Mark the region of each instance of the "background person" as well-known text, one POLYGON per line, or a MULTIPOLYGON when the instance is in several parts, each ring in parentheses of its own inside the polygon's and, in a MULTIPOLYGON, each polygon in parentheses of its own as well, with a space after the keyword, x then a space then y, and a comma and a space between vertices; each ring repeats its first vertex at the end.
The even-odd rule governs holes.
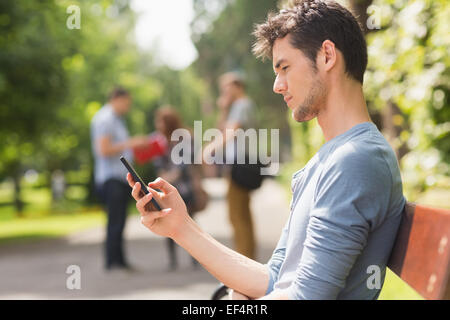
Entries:
POLYGON ((119 159, 121 155, 125 156, 131 164, 133 160, 133 154, 132 149, 146 146, 149 138, 142 136, 130 137, 123 117, 130 111, 132 100, 130 94, 122 88, 116 88, 111 93, 108 101, 94 116, 91 122, 91 133, 92 147, 95 164, 94 174, 96 187, 106 207, 107 217, 107 222, 105 246, 105 260, 104 265, 106 270, 117 269, 131 269, 125 256, 123 245, 123 231, 125 226, 127 213, 127 206, 129 199, 129 188, 126 183, 125 176, 127 171, 119 159))
MULTIPOLYGON (((260 183, 253 185, 245 183, 260 180, 259 174, 255 177, 252 173, 247 170, 248 166, 237 164, 237 148, 235 141, 230 133, 238 129, 246 130, 252 128, 256 128, 256 109, 253 102, 247 95, 245 89, 245 84, 241 75, 236 72, 230 72, 222 75, 219 79, 219 83, 220 95, 217 101, 219 109, 219 114, 218 127, 223 132, 224 141, 214 141, 205 147, 203 153, 206 158, 210 156, 216 149, 225 148, 226 157, 227 163, 233 163, 228 174, 228 186, 227 199, 229 218, 233 229, 234 241, 234 246, 237 251, 254 260, 256 253, 256 248, 253 221, 250 205, 251 197, 251 191, 259 187, 260 183)), ((246 142, 246 156, 248 156, 248 146, 246 142)))
MULTIPOLYGON (((155 159, 153 162, 157 170, 157 174, 176 187, 187 207, 191 218, 199 211, 203 210, 206 205, 207 196, 201 186, 202 175, 202 171, 200 167, 193 164, 193 149, 191 149, 192 153, 189 157, 192 163, 186 163, 176 164, 172 161, 171 156, 172 149, 179 141, 171 141, 171 137, 173 132, 178 129, 186 129, 177 111, 172 106, 164 106, 156 110, 155 119, 155 127, 159 133, 163 135, 168 140, 168 147, 165 154, 155 159)), ((169 251, 169 270, 175 270, 178 266, 178 262, 176 252, 176 243, 171 239, 167 237, 167 243, 169 251)), ((196 260, 192 258, 194 267, 198 266, 196 260)), ((193 140, 191 145, 193 148, 193 140)))

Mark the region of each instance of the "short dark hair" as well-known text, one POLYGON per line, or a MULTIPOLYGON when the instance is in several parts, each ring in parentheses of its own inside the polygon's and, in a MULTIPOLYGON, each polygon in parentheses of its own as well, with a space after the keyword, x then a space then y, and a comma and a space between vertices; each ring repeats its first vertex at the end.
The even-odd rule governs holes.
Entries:
POLYGON ((315 67, 317 53, 325 40, 331 40, 342 53, 345 63, 345 72, 362 84, 364 75, 367 65, 367 45, 361 28, 357 21, 350 11, 334 1, 310 0, 296 0, 292 8, 281 10, 278 14, 270 13, 266 21, 256 26, 253 34, 257 38, 252 50, 258 58, 272 58, 272 51, 275 40, 291 34, 291 45, 301 50, 312 62, 313 67, 315 67))
POLYGON ((109 95, 109 100, 112 100, 116 98, 123 97, 130 97, 130 93, 125 89, 121 87, 117 87, 113 89, 109 95))
POLYGON ((232 84, 245 90, 246 88, 246 84, 243 75, 238 72, 232 71, 231 71, 221 75, 219 79, 219 83, 232 83, 232 84))

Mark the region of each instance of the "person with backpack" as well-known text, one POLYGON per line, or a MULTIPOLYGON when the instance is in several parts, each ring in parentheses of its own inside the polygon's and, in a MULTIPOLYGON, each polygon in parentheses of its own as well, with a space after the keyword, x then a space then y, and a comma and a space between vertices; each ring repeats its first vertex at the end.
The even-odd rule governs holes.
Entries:
POLYGON ((224 137, 223 141, 214 141, 205 147, 203 153, 204 158, 211 156, 218 148, 225 148, 225 153, 226 163, 231 165, 227 173, 228 186, 227 199, 229 219, 233 229, 234 246, 236 251, 250 258, 254 259, 256 255, 256 245, 254 231, 253 220, 250 206, 251 198, 251 192, 260 187, 262 180, 258 165, 249 163, 249 147, 247 143, 243 148, 238 148, 236 138, 233 134, 239 129, 246 130, 256 128, 257 124, 255 113, 256 109, 253 102, 246 93, 245 83, 242 76, 236 72, 229 72, 222 75, 219 79, 219 83, 220 95, 217 102, 220 112, 218 126, 222 132, 224 137), (239 154, 240 150, 245 150, 245 163, 238 163, 239 154))

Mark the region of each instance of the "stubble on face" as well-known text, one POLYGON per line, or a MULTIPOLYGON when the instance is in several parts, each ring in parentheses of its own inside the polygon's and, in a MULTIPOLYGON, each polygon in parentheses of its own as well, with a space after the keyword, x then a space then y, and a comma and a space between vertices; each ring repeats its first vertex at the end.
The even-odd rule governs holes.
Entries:
POLYGON ((272 50, 273 54, 274 70, 277 75, 274 85, 274 92, 281 94, 289 99, 287 102, 288 106, 292 111, 292 116, 295 121, 300 122, 305 122, 317 117, 326 104, 327 89, 322 81, 316 64, 299 49, 291 45, 291 34, 276 40, 272 50), (279 81, 277 70, 282 75, 279 81), (283 71, 288 68, 289 71, 283 71))
POLYGON ((292 115, 295 121, 300 122, 305 122, 313 119, 319 115, 319 113, 325 104, 326 91, 325 87, 317 75, 316 76, 312 83, 307 95, 301 104, 293 110, 292 115))

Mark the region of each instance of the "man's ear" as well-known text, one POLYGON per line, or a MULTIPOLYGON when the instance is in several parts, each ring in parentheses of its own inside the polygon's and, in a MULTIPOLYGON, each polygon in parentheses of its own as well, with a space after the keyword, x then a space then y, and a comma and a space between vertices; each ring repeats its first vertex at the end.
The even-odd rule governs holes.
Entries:
POLYGON ((320 51, 320 60, 317 62, 321 64, 324 71, 328 71, 332 69, 336 64, 337 56, 335 45, 332 41, 328 40, 325 40, 322 44, 320 51))

